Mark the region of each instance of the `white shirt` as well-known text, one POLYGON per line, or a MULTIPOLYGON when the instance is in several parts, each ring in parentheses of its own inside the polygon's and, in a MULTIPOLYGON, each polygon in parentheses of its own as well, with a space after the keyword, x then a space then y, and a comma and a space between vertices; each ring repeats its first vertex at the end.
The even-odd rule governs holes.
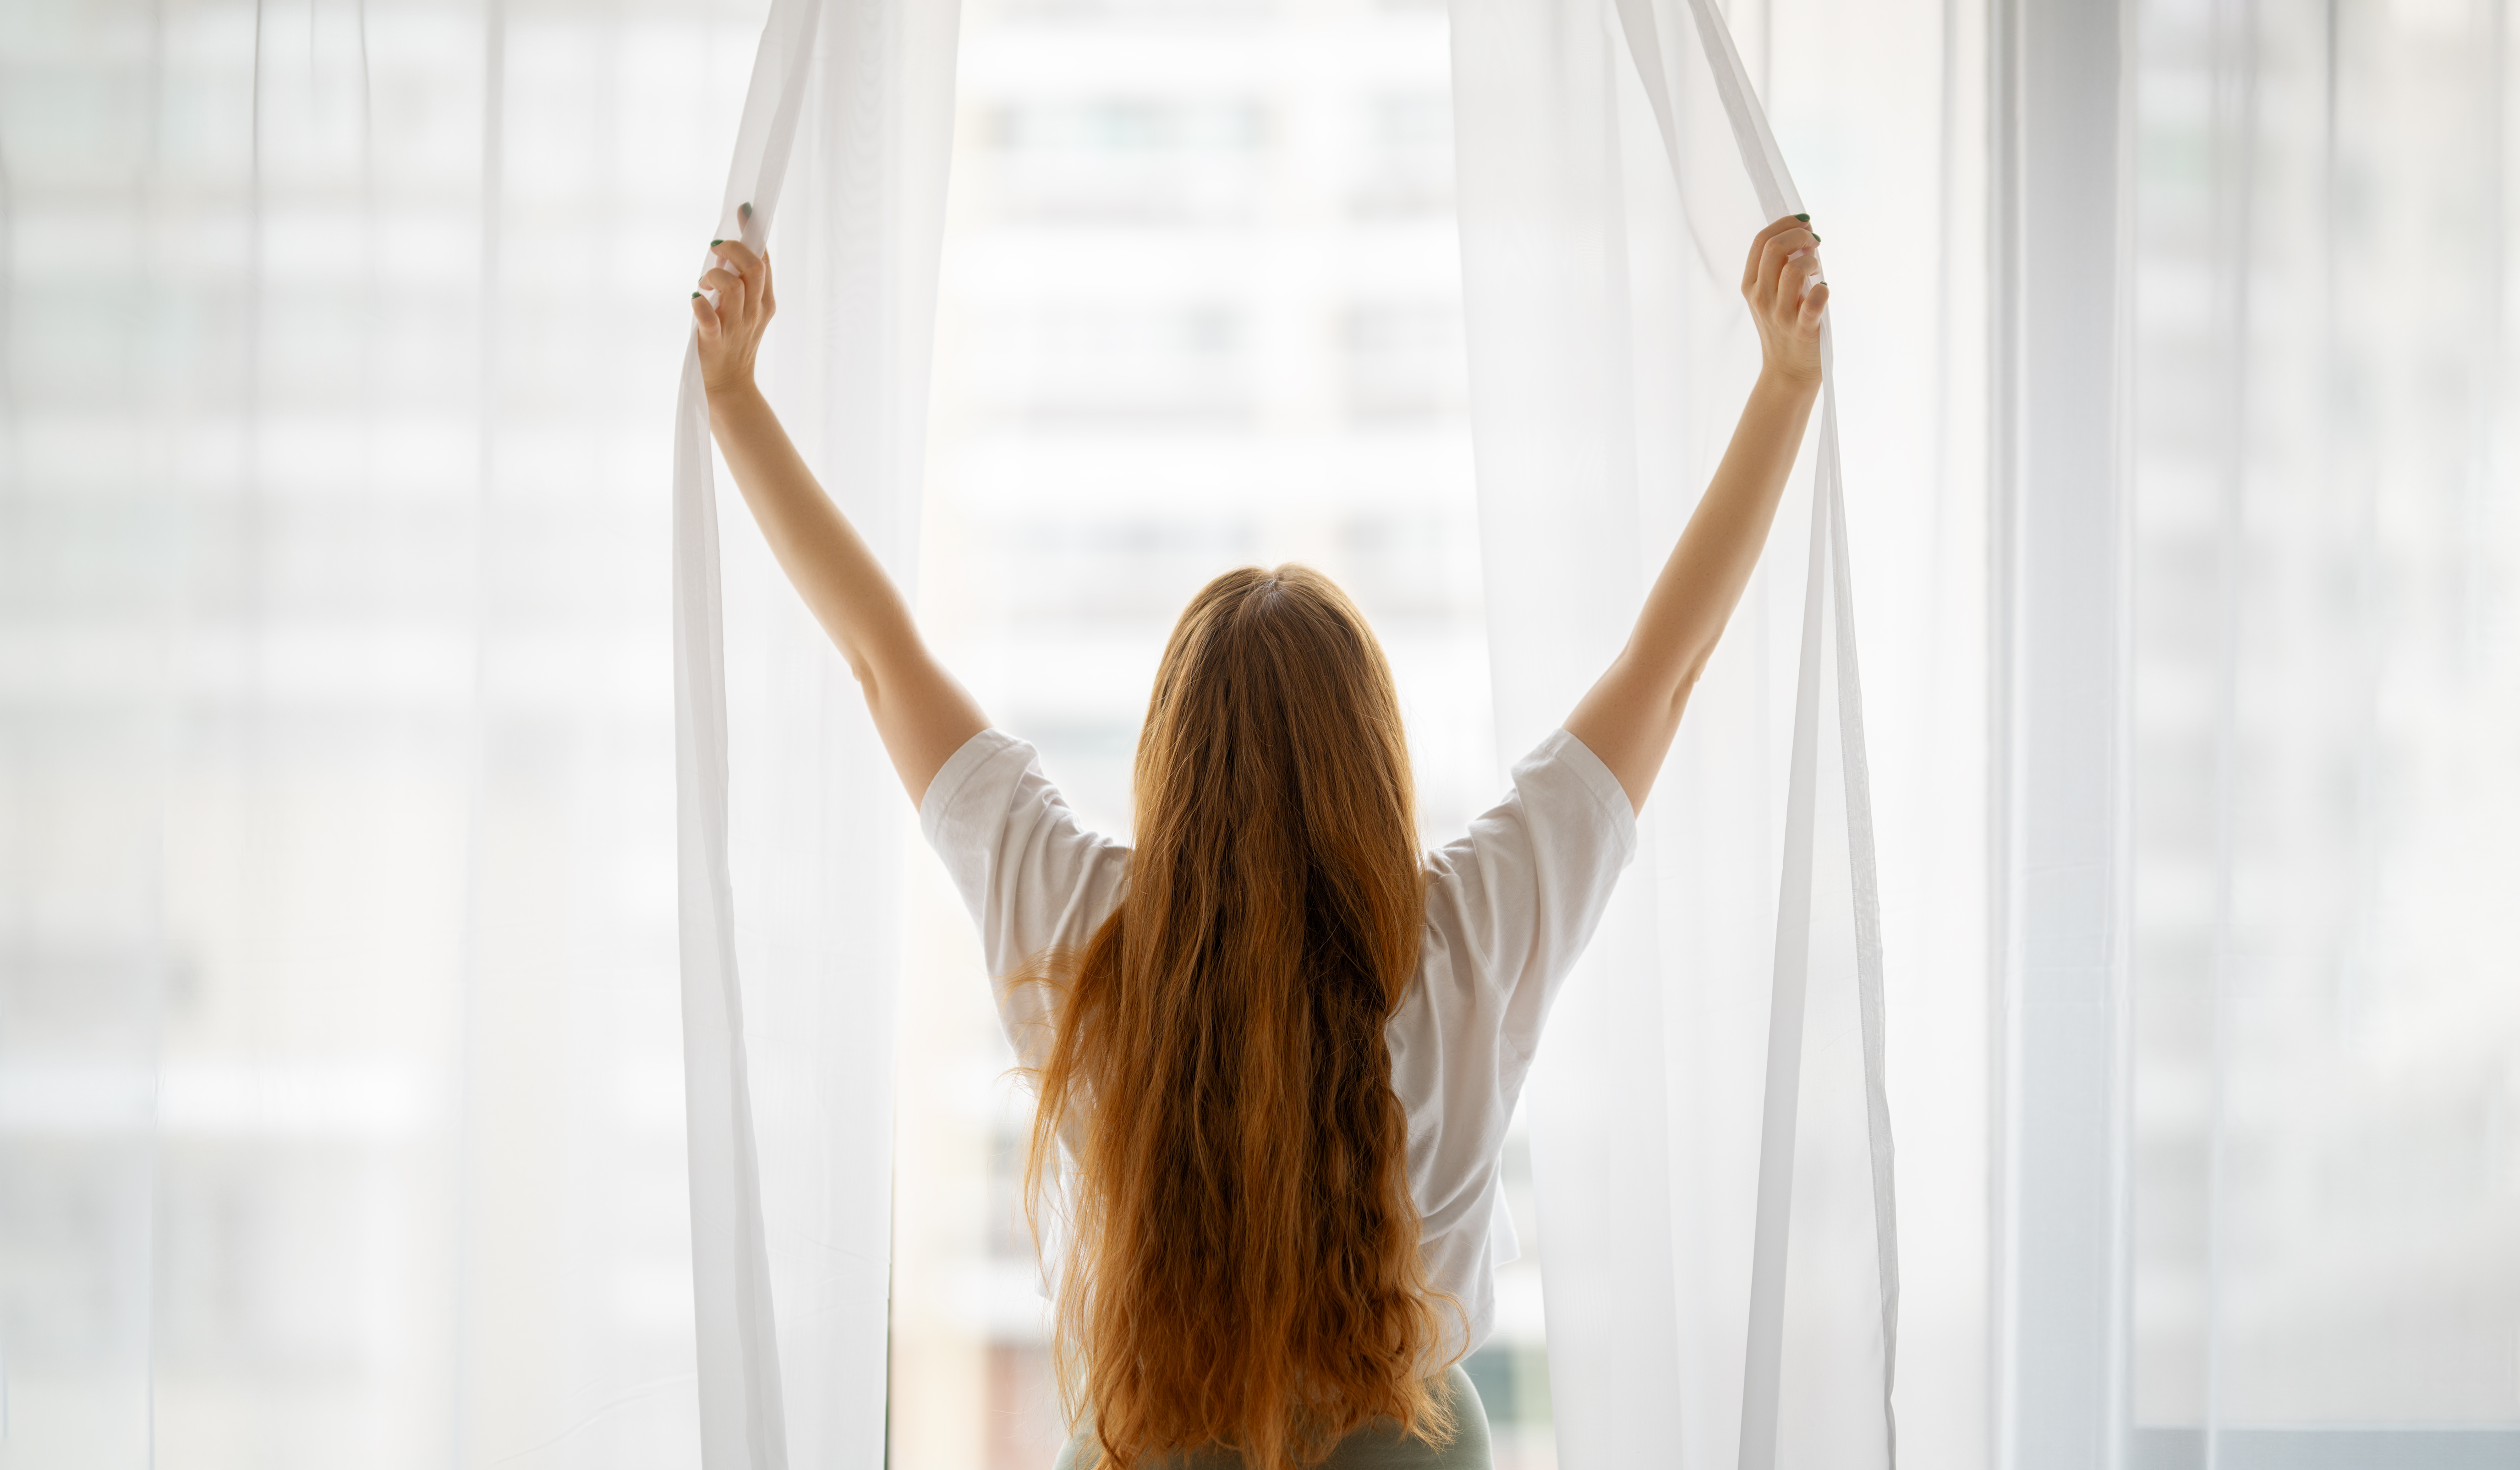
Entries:
MULTIPOLYGON (((1635 815, 1616 778, 1589 748, 1560 729, 1512 769, 1513 790, 1456 840, 1425 856, 1425 926, 1417 972, 1385 1029, 1395 1091, 1407 1113, 1410 1188, 1422 1220, 1421 1247, 1432 1285, 1457 1297, 1468 1314, 1466 1341, 1447 1342, 1438 1360, 1479 1347, 1493 1328, 1493 1270, 1519 1255, 1501 1190, 1501 1153, 1507 1128, 1555 991, 1586 945, 1636 844, 1635 815)), ((1004 978, 1054 946, 1079 952, 1115 908, 1125 888, 1130 847, 1083 828, 1023 741, 994 730, 977 734, 939 770, 922 802, 922 824, 977 921, 989 973, 1004 978)), ((1023 1067, 1043 1064, 1058 1021, 1045 986, 996 987, 1004 1028, 1023 1067)))

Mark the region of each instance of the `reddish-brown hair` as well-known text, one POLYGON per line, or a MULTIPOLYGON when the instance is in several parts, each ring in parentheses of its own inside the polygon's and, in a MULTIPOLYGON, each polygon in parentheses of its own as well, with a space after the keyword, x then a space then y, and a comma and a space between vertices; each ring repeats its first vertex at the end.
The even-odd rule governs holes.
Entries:
POLYGON ((1293 565, 1228 572, 1195 596, 1174 630, 1158 672, 1135 765, 1135 846, 1126 897, 1079 955, 1043 957, 1021 979, 1057 989, 1058 1027, 1044 1066, 1025 1181, 1038 1239, 1044 1180, 1062 1139, 1071 1154, 1055 1356, 1070 1411, 1085 1408, 1114 1470, 1165 1451, 1211 1445, 1240 1453, 1255 1470, 1320 1462, 1339 1437, 1379 1418, 1439 1446, 1451 1437, 1451 1415, 1429 1389, 1440 1319, 1418 1249, 1420 1220, 1408 1188, 1405 1113, 1392 1088, 1384 1029, 1417 966, 1423 909, 1411 780, 1396 690, 1380 647, 1356 607, 1327 577, 1293 565))

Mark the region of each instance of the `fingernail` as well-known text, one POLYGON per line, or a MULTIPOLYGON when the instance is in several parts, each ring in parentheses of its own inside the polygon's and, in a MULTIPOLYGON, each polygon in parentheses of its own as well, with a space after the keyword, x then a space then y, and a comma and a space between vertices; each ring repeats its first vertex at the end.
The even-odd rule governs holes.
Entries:
POLYGON ((739 209, 740 219, 748 220, 753 208, 749 201, 740 204, 739 209))
POLYGON ((726 243, 721 239, 713 239, 709 244, 712 248, 726 243))
POLYGON ((700 299, 702 292, 696 290, 691 293, 693 299, 700 299))
POLYGON ((1816 244, 1821 242, 1822 238, 1819 236, 1815 232, 1813 237, 1816 244))
POLYGON ((1808 213, 1799 213, 1793 216, 1799 221, 1807 223, 1810 221, 1811 217, 1808 213))

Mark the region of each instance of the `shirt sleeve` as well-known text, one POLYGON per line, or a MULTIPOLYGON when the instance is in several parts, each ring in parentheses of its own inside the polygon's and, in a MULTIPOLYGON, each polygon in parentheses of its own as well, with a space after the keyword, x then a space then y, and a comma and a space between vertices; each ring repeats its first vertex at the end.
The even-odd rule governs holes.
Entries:
POLYGON ((1555 992, 1587 946, 1638 841, 1634 810, 1614 775, 1586 745, 1561 728, 1512 768, 1512 789, 1501 803, 1473 821, 1466 834, 1429 856, 1429 929, 1445 934, 1466 952, 1452 981, 1479 988, 1477 1010, 1495 1015, 1508 1055, 1527 1063, 1555 992))
POLYGON ((932 780, 921 805, 922 831, 942 860, 978 929, 1003 1024, 1021 1065, 1036 1068, 1046 1056, 1056 1021, 1054 995, 1044 986, 1006 982, 1050 950, 1081 950, 1116 906, 1126 880, 1128 846, 1085 829, 1041 769, 1033 746, 1002 732, 986 729, 966 742, 932 780))

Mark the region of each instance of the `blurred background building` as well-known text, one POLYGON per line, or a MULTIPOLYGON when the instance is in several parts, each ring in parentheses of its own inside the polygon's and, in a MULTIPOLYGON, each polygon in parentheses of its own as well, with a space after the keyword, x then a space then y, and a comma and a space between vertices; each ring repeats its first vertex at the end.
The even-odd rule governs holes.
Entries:
MULTIPOLYGON (((2369 1429, 2520 1424, 2520 958, 2503 939, 2520 886, 2520 500, 2514 500, 2510 292, 2513 39, 2503 6, 2447 4, 2244 9, 2187 0, 2151 0, 2141 8, 2133 513, 2133 1401, 2139 1425, 2369 1429)), ((2450 1463, 2451 1448, 2409 1440, 2384 1454, 2389 1464, 2450 1463)))

